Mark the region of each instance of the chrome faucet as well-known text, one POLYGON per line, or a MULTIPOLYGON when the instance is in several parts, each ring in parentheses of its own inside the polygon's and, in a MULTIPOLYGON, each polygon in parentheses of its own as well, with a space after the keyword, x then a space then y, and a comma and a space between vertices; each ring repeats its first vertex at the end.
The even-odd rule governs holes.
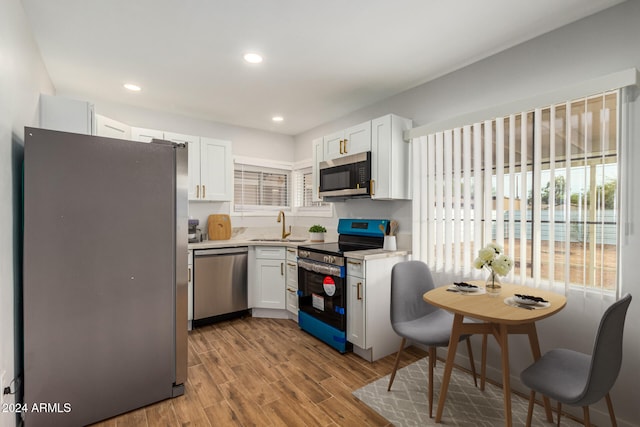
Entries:
POLYGON ((277 221, 278 223, 282 222, 282 239, 284 239, 290 235, 291 233, 291 226, 289 226, 289 232, 286 232, 285 218, 285 214, 283 211, 279 211, 277 221))

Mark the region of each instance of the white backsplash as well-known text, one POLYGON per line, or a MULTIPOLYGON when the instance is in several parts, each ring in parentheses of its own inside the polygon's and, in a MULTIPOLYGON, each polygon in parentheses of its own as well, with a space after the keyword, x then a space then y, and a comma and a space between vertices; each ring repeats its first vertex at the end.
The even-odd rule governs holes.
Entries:
MULTIPOLYGON (((295 216, 288 212, 285 217, 287 233, 291 225, 291 238, 309 238, 308 228, 316 224, 323 225, 327 230, 325 237, 325 242, 335 242, 338 238, 337 227, 339 218, 374 219, 386 219, 398 221, 399 227, 397 238, 398 249, 410 250, 412 241, 411 228, 411 201, 375 201, 364 199, 352 199, 342 202, 334 202, 334 213, 333 217, 295 216)), ((282 224, 277 222, 277 211, 261 216, 246 215, 246 216, 231 215, 232 233, 232 238, 272 238, 281 237, 282 229, 282 224)), ((206 233, 208 216, 212 214, 230 214, 231 203, 227 202, 189 202, 189 218, 199 219, 199 228, 206 233)))

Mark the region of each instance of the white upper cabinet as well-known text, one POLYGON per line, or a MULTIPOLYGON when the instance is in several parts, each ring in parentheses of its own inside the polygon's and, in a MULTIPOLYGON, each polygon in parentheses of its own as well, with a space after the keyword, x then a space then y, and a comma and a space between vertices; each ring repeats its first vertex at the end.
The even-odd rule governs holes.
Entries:
POLYGON ((393 114, 390 114, 371 121, 371 135, 372 157, 371 173, 373 193, 371 199, 411 199, 411 182, 410 177, 411 169, 410 144, 403 139, 403 132, 412 128, 412 121, 393 114))
POLYGON ((323 137, 324 149, 324 160, 328 160, 337 158, 346 155, 354 154, 371 150, 371 121, 368 121, 327 136, 323 137))
POLYGON ((411 129, 413 121, 393 114, 389 114, 384 116, 349 128, 312 141, 312 172, 314 185, 313 200, 318 201, 322 200, 319 196, 319 163, 344 156, 363 152, 371 151, 371 198, 379 200, 411 199, 411 182, 410 178, 411 168, 410 144, 403 140, 404 131, 411 129))
POLYGON ((135 141, 150 143, 152 139, 164 139, 164 132, 159 130, 142 128, 136 127, 131 127, 131 139, 135 141))
POLYGON ((88 102, 57 96, 42 94, 40 95, 39 116, 39 127, 46 129, 90 135, 95 134, 95 118, 94 105, 88 102))
POLYGON ((187 144, 188 148, 188 179, 189 183, 188 194, 189 200, 198 201, 230 201, 232 197, 232 167, 233 169, 231 143, 232 142, 210 138, 166 132, 164 132, 164 139, 169 141, 187 144))
POLYGON ((164 139, 173 142, 186 144, 188 148, 188 200, 202 200, 200 192, 201 191, 200 184, 200 137, 198 136, 179 134, 178 133, 164 132, 164 139))
MULTIPOLYGON (((219 140, 211 138, 201 137, 199 150, 200 158, 200 188, 196 183, 196 192, 200 195, 193 200, 224 201, 228 201, 232 200, 233 194, 233 174, 232 145, 230 141, 219 140)), ((193 182, 196 182, 195 175, 193 182)), ((189 193, 193 190, 190 188, 189 193)))
POLYGON ((313 184, 312 199, 313 202, 318 202, 323 200, 319 195, 320 183, 320 179, 318 169, 319 163, 324 160, 323 138, 320 138, 313 140, 312 145, 313 149, 312 156, 312 180, 313 184))
POLYGON ((131 126, 128 125, 98 114, 95 114, 96 124, 96 135, 105 137, 122 139, 131 140, 131 126))

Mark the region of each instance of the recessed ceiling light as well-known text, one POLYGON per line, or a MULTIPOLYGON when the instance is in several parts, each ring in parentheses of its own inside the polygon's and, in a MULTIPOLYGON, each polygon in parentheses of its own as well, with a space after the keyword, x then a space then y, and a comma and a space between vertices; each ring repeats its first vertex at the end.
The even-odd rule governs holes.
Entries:
POLYGON ((272 121, 277 122, 282 122, 284 120, 283 117, 279 116, 274 116, 272 119, 272 121))
POLYGON ((256 53, 248 53, 244 55, 244 59, 246 62, 254 64, 261 63, 263 60, 262 56, 256 53))
POLYGON ((136 92, 141 91, 141 87, 137 85, 129 83, 125 83, 127 84, 124 84, 124 87, 129 90, 132 91, 136 92))

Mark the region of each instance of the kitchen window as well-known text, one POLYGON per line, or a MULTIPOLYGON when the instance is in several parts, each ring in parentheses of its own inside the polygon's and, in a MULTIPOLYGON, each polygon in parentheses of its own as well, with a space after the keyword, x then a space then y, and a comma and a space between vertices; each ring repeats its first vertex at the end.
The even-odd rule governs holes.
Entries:
POLYGON ((332 214, 332 207, 330 203, 321 201, 314 201, 313 192, 317 191, 313 183, 312 168, 311 166, 298 168, 293 170, 294 184, 294 206, 298 214, 332 214))
POLYGON ((262 211, 276 211, 290 208, 291 169, 284 169, 258 166, 250 164, 236 162, 234 169, 234 212, 262 211))
POLYGON ((421 170, 417 179, 419 199, 413 209, 423 218, 419 227, 420 257, 436 271, 452 277, 461 275, 482 277, 486 273, 473 269, 472 264, 479 249, 489 242, 499 243, 514 261, 514 267, 505 280, 545 287, 562 286, 602 292, 617 291, 618 283, 620 182, 619 148, 621 120, 619 104, 620 90, 596 95, 430 134, 415 140, 414 154, 420 157, 416 162, 421 170))

